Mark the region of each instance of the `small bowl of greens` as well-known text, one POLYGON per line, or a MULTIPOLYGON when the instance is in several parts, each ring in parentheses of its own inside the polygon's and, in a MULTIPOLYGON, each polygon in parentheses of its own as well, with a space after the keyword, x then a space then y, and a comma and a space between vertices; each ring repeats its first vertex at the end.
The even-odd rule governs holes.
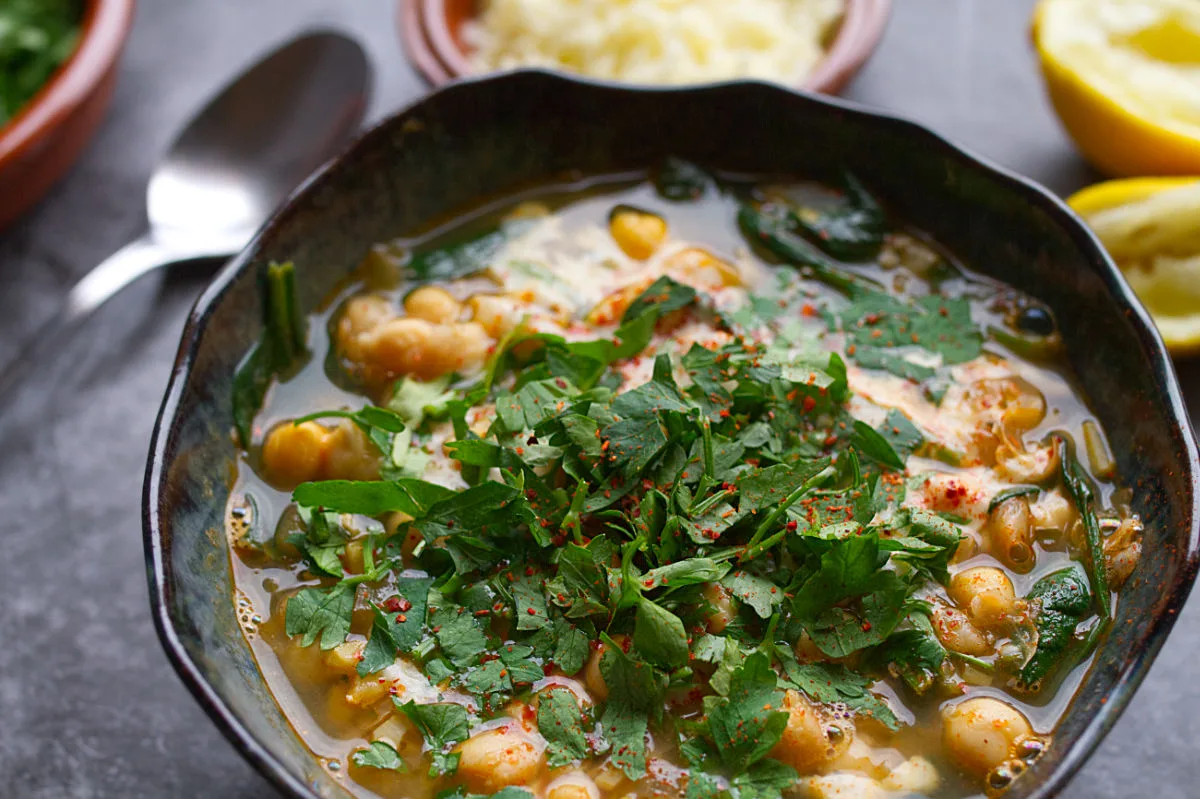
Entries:
POLYGON ((0 5, 0 229, 41 198, 73 163, 96 129, 112 96, 118 60, 132 22, 135 0, 10 0, 0 5))

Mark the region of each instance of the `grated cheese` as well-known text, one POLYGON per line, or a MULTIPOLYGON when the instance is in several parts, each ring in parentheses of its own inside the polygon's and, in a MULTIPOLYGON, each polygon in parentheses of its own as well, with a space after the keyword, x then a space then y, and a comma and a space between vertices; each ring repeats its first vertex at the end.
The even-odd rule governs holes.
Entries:
POLYGON ((843 13, 844 0, 600 0, 488 0, 479 19, 468 24, 464 34, 473 51, 473 66, 481 71, 531 66, 548 67, 604 79, 653 84, 680 84, 748 77, 793 82, 809 74, 824 55, 823 45, 843 13))

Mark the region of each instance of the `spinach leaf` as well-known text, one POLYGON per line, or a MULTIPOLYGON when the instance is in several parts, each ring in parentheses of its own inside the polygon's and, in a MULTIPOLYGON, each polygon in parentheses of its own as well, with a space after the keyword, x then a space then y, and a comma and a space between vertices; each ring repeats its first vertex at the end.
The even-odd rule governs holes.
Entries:
POLYGON ((1091 607, 1093 599, 1085 579, 1079 570, 1073 566, 1052 573, 1038 580, 1028 594, 1027 599, 1037 602, 1036 628, 1038 633, 1037 645, 1033 655, 1017 675, 1017 684, 1025 690, 1038 691, 1047 677, 1053 674, 1063 663, 1080 621, 1084 619, 1091 607))
POLYGON ((715 182, 709 174, 695 164, 676 157, 667 157, 654 176, 654 185, 660 197, 676 202, 694 201, 699 199, 715 187, 715 182))
POLYGON ((866 260, 874 257, 881 250, 886 226, 886 218, 882 208, 853 175, 846 172, 843 183, 845 190, 844 201, 837 207, 818 212, 808 209, 791 211, 791 219, 810 240, 832 257, 842 260, 866 260))

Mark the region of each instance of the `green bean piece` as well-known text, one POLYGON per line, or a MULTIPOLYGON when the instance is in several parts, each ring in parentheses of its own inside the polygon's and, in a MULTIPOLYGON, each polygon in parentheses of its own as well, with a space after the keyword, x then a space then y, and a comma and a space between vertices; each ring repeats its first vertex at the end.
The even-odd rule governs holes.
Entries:
POLYGON ((1015 333, 990 325, 987 330, 988 336, 1017 355, 1036 362, 1045 362, 1059 355, 1062 349, 1062 340, 1057 332, 1046 336, 1015 333))
POLYGON ((1084 442, 1092 472, 1098 477, 1105 479, 1110 478, 1115 471, 1115 463, 1107 445, 1102 431, 1097 423, 1092 420, 1086 420, 1082 426, 1084 442))
POLYGON ((994 496, 989 503, 988 510, 989 515, 1000 505, 1009 499, 1022 496, 1037 495, 1041 490, 1038 486, 1030 485, 1017 485, 1001 491, 994 496))
POLYGON ((235 424, 244 447, 249 445, 252 438, 253 419, 260 408, 271 380, 278 375, 289 370, 306 354, 307 323, 298 306, 295 283, 295 271, 292 262, 282 264, 272 263, 265 270, 262 289, 263 305, 263 330, 259 342, 242 363, 234 376, 232 405, 235 424))
POLYGON ((1090 576, 1102 623, 1111 619, 1111 599, 1106 572, 1102 538, 1094 506, 1094 496, 1092 488, 1082 468, 1068 447, 1065 439, 1060 439, 1060 466, 1064 485, 1081 516, 1084 527, 1089 559, 1090 576))

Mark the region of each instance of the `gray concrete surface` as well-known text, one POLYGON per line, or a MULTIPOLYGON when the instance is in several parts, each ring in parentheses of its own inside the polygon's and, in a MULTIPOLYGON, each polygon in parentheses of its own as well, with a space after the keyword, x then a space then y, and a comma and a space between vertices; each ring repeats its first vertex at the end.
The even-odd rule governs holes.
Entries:
MULTIPOLYGON (((87 345, 72 353, 72 372, 22 441, 0 444, 0 588, 0 797, 222 797, 271 797, 275 792, 225 742, 179 683, 156 642, 149 614, 140 535, 139 500, 148 438, 185 313, 203 283, 203 274, 188 272, 148 281, 125 294, 90 328, 87 345)), ((144 0, 123 65, 116 99, 103 130, 69 177, 24 221, 0 236, 0 362, 6 361, 73 279, 138 232, 145 182, 155 159, 193 108, 255 55, 307 27, 333 26, 354 32, 369 49, 379 73, 372 116, 380 116, 424 91, 397 49, 391 0, 144 0)), ((1094 178, 1060 131, 1043 96, 1026 30, 1031 0, 899 0, 881 50, 848 93, 851 98, 912 116, 960 142, 1065 194, 1094 178)), ((1182 613, 1178 627, 1128 711, 1065 795, 1071 799, 1200 797, 1200 760, 1191 749, 1200 736, 1200 686, 1195 666, 1200 636, 1200 610, 1194 602, 1182 613)), ((1179 365, 1194 402, 1200 402, 1200 367, 1179 365)))

